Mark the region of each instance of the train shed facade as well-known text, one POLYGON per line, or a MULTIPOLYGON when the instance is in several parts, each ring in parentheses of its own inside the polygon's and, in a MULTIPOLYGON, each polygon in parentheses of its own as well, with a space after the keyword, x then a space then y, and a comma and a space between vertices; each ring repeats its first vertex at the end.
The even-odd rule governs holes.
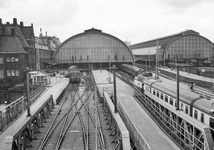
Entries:
POLYGON ((62 43, 55 53, 53 57, 53 61, 51 61, 57 65, 55 66, 65 67, 65 68, 71 65, 77 65, 83 67, 93 66, 97 68, 110 67, 108 66, 116 65, 116 66, 123 63, 133 64, 134 62, 134 58, 131 51, 127 45, 119 39, 109 34, 104 33, 100 30, 92 28, 93 29, 86 30, 82 33, 72 36, 62 43))
MULTIPOLYGON (((206 38, 202 36, 197 32, 192 30, 186 30, 186 31, 175 34, 169 36, 163 37, 148 41, 136 44, 129 46, 129 47, 132 51, 134 56, 141 59, 142 61, 146 59, 149 60, 147 56, 152 57, 150 56, 156 57, 156 51, 157 53, 157 61, 163 65, 168 65, 172 64, 176 61, 179 63, 193 65, 202 65, 206 64, 208 66, 212 64, 213 52, 213 45, 211 41, 206 38)), ((151 59, 152 62, 156 59, 151 59)))

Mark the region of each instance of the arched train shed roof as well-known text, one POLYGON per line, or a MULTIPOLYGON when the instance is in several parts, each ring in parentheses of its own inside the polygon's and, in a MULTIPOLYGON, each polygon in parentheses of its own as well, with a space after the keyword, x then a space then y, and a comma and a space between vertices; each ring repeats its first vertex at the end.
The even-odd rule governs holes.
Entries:
POLYGON ((55 53, 53 57, 54 60, 59 63, 86 63, 90 62, 97 63, 106 63, 110 61, 116 63, 124 63, 122 62, 134 63, 134 58, 131 51, 127 45, 122 41, 114 36, 110 35, 111 34, 104 33, 100 30, 92 28, 93 29, 86 30, 82 33, 72 36, 62 43, 55 53))
POLYGON ((175 55, 179 55, 176 57, 179 57, 187 59, 191 59, 192 57, 196 57, 205 58, 210 57, 212 54, 212 42, 206 38, 202 36, 197 32, 193 30, 187 30, 182 32, 163 37, 143 42, 131 45, 128 47, 133 51, 133 55, 149 55, 156 54, 156 49, 158 49, 159 56, 161 57, 160 59, 170 58, 174 58, 175 55))

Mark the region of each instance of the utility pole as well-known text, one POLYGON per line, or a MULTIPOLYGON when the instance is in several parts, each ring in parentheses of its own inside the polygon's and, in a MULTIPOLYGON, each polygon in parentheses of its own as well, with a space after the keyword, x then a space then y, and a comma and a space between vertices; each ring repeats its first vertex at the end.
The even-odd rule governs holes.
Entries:
POLYGON ((178 64, 176 65, 177 71, 176 79, 177 87, 177 106, 176 110, 179 110, 179 68, 178 64))
POLYGON ((114 107, 115 105, 114 109, 115 107, 114 112, 117 113, 117 100, 116 87, 116 78, 115 71, 117 68, 117 66, 116 68, 114 64, 112 68, 111 66, 110 69, 112 69, 113 73, 113 78, 114 92, 114 107))
POLYGON ((30 109, 30 98, 29 94, 30 96, 29 91, 29 71, 27 71, 27 97, 26 95, 27 101, 27 116, 31 116, 30 109))
POLYGON ((156 78, 159 78, 158 71, 158 51, 159 45, 159 41, 157 39, 156 44, 157 45, 156 52, 156 78))

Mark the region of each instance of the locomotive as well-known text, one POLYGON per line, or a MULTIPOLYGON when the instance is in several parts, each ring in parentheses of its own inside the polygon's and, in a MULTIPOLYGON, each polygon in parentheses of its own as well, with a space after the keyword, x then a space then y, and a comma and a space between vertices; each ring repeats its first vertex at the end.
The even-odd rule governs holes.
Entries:
POLYGON ((77 69, 69 69, 68 74, 70 80, 70 84, 76 84, 80 83, 81 78, 80 75, 80 71, 77 69))
POLYGON ((140 68, 139 68, 136 66, 127 64, 123 64, 119 66, 119 69, 127 73, 128 73, 134 77, 138 75, 139 74, 141 74, 144 70, 140 68))
POLYGON ((160 120, 170 131, 173 134, 181 140, 187 145, 188 145, 190 149, 198 149, 200 150, 211 149, 214 145, 214 99, 205 97, 184 88, 185 87, 180 87, 179 104, 177 102, 177 87, 171 84, 166 81, 162 81, 158 80, 153 77, 143 76, 141 80, 135 78, 134 84, 145 96, 144 98, 140 97, 138 93, 134 96, 139 99, 143 103, 149 107, 147 108, 156 112, 155 114, 160 120), (178 104, 180 109, 176 109, 178 104))

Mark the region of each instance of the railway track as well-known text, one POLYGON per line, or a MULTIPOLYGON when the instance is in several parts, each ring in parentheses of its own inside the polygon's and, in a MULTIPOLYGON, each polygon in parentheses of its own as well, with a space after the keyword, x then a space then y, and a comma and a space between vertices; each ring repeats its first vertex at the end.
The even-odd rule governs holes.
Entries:
POLYGON ((73 114, 74 113, 71 113, 76 104, 79 100, 75 101, 77 102, 71 100, 71 98, 69 98, 70 94, 72 94, 72 97, 75 97, 78 87, 79 86, 75 86, 69 85, 67 89, 66 90, 66 97, 63 102, 61 102, 60 108, 59 108, 57 113, 55 114, 54 118, 51 123, 38 149, 38 150, 47 149, 55 149, 55 150, 59 149, 60 146, 64 136, 68 129, 70 124, 71 124, 77 114, 77 112, 73 114))
POLYGON ((60 106, 53 119, 42 141, 39 146, 38 150, 50 150, 71 149, 75 149, 75 148, 87 150, 91 150, 98 149, 105 150, 105 143, 101 128, 97 105, 96 95, 94 86, 90 87, 93 81, 87 78, 86 84, 82 87, 78 84, 71 84, 66 88, 65 93, 64 100, 60 102, 60 106))

